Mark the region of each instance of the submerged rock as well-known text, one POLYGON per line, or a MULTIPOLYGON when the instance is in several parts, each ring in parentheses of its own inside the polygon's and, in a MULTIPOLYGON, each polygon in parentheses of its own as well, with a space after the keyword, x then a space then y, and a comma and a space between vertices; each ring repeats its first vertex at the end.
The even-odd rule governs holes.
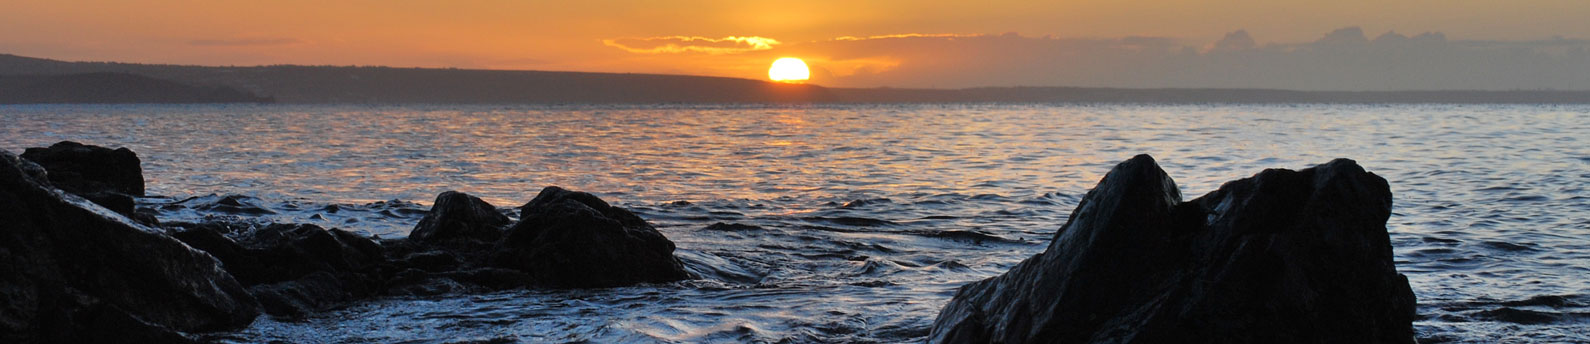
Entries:
POLYGON ((409 235, 408 239, 426 243, 441 243, 461 241, 490 243, 499 240, 504 232, 503 227, 511 222, 508 217, 498 212, 495 207, 477 197, 454 191, 447 191, 438 195, 431 209, 420 221, 409 235))
POLYGON ((254 299, 209 255, 191 248, 157 230, 131 222, 81 198, 57 190, 36 171, 42 168, 0 149, 0 243, 0 266, 6 267, 0 275, 0 342, 179 342, 187 339, 176 332, 209 331, 237 328, 249 324, 260 313, 254 299))
POLYGON ((571 191, 554 186, 543 189, 533 200, 521 207, 521 219, 501 241, 493 255, 493 265, 528 272, 539 284, 560 288, 585 288, 622 286, 640 283, 658 283, 682 280, 690 277, 680 260, 673 255, 674 244, 644 220, 627 210, 612 206, 591 194, 571 191))
POLYGON ((1080 203, 1045 251, 1016 265, 1005 274, 963 286, 937 317, 930 342, 1076 343, 1081 342, 1144 343, 1177 342, 1206 343, 1413 343, 1414 297, 1406 279, 1395 270, 1385 224, 1390 214, 1392 197, 1386 181, 1344 158, 1301 171, 1273 169, 1230 183, 1198 199, 1184 202, 1174 183, 1149 156, 1140 155, 1116 166, 1080 203))
POLYGON ((222 262, 225 268, 257 298, 268 315, 295 317, 331 308, 379 293, 383 283, 381 269, 385 263, 382 247, 370 239, 338 229, 328 230, 312 224, 272 224, 259 227, 213 222, 191 226, 176 233, 176 237, 191 246, 210 253, 222 262))

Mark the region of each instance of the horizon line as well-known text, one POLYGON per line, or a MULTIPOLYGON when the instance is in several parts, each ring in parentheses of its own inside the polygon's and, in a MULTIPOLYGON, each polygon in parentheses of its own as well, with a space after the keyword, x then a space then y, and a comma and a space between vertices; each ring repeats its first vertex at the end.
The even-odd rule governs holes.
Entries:
POLYGON ((631 75, 726 79, 753 81, 771 84, 807 86, 835 90, 890 90, 913 91, 959 91, 989 89, 1020 89, 1024 88, 1043 89, 1135 90, 1151 91, 1178 90, 1245 91, 1274 91, 1304 93, 1387 93, 1410 92, 1558 92, 1563 93, 1590 92, 1590 88, 1581 90, 1544 88, 1536 89, 1408 89, 1386 90, 1307 90, 1280 88, 1242 87, 1134 87, 1055 85, 1045 86, 1029 85, 977 86, 954 88, 895 86, 849 87, 828 86, 812 83, 789 83, 739 77, 686 74, 617 72, 472 68, 458 67, 414 67, 379 65, 352 65, 272 64, 248 65, 214 65, 192 64, 69 60, 21 55, 0 51, 0 57, 8 56, 18 58, 40 60, 62 63, 111 64, 150 66, 213 68, 262 68, 285 67, 326 68, 363 68, 495 72, 519 72, 544 73, 631 75))

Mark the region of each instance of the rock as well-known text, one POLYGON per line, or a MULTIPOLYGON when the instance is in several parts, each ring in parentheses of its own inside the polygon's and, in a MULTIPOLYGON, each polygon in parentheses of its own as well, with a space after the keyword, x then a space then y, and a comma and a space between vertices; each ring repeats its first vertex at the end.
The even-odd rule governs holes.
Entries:
POLYGON ((972 343, 995 342, 1013 343, 1090 342, 1135 343, 1185 342, 1192 343, 1413 343, 1414 298, 1406 278, 1395 271, 1386 224, 1393 200, 1386 181, 1344 158, 1301 171, 1273 169, 1233 182, 1195 200, 1183 202, 1174 183, 1149 156, 1140 155, 1116 166, 1080 203, 1045 251, 1016 265, 1005 274, 963 286, 936 319, 929 342, 972 343))
POLYGON ((180 333, 234 329, 250 324, 260 311, 254 299, 209 255, 191 248, 157 230, 131 222, 81 198, 59 191, 41 179, 33 163, 0 149, 0 231, 0 310, 0 342, 96 342, 111 338, 115 341, 187 341, 180 333))
POLYGON ((427 251, 423 252, 418 252, 406 255, 401 260, 404 266, 430 272, 441 272, 457 270, 461 267, 462 263, 457 255, 444 251, 427 251))
POLYGON ((591 288, 625 286, 640 283, 662 283, 690 278, 683 265, 673 254, 674 244, 642 219, 627 210, 612 206, 588 193, 570 191, 555 186, 545 188, 532 200, 521 208, 521 221, 513 226, 499 244, 492 258, 495 266, 527 272, 539 284, 556 288, 591 288))
POLYGON ((267 314, 287 318, 300 318, 315 312, 333 309, 357 300, 374 295, 371 290, 363 286, 359 279, 350 279, 344 274, 336 274, 325 271, 316 271, 293 280, 275 283, 250 286, 249 291, 253 294, 267 314))
POLYGON ((192 226, 175 233, 177 238, 196 248, 210 253, 222 262, 225 268, 257 298, 267 314, 286 317, 296 317, 342 305, 348 302, 378 294, 384 281, 382 269, 387 263, 383 255, 383 248, 370 239, 338 229, 326 229, 310 224, 270 224, 256 228, 248 225, 211 222, 192 226))
POLYGON ((131 218, 136 214, 135 210, 136 202, 131 196, 125 194, 113 192, 94 192, 92 193, 74 193, 81 197, 115 212, 131 218))
POLYGON ((386 257, 395 269, 400 270, 388 279, 383 295, 400 296, 425 296, 452 293, 482 292, 538 286, 528 274, 517 270, 490 267, 486 266, 496 242, 482 242, 471 239, 445 241, 438 245, 423 243, 409 238, 399 239, 386 239, 379 241, 386 253, 386 257))
POLYGON ((144 183, 140 161, 136 154, 127 148, 112 149, 69 141, 63 141, 46 148, 27 148, 20 157, 37 163, 48 171, 48 177, 55 186, 69 192, 80 194, 106 192, 112 192, 139 197, 145 196, 144 183))
POLYGON ((431 209, 420 221, 409 235, 410 240, 426 243, 439 243, 463 241, 486 243, 491 243, 499 240, 504 232, 503 227, 511 222, 508 217, 498 212, 494 206, 476 197, 454 191, 447 191, 438 195, 431 209))
POLYGON ((127 311, 113 305, 106 304, 87 310, 84 317, 75 320, 88 324, 88 330, 75 334, 79 337, 75 339, 59 337, 49 339, 63 342, 104 343, 196 343, 193 339, 155 324, 144 321, 133 316, 127 311))
POLYGON ((46 148, 28 148, 21 157, 37 163, 43 167, 53 186, 82 197, 141 223, 153 225, 159 222, 153 217, 136 211, 133 196, 144 197, 144 185, 140 162, 136 154, 125 148, 113 149, 67 141, 63 141, 46 148))

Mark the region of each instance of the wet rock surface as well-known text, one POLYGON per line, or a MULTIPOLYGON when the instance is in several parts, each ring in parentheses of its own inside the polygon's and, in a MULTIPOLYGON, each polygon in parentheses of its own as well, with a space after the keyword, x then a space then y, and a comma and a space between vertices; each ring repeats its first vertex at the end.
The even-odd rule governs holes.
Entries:
POLYGON ((673 254, 675 245, 644 220, 627 210, 612 206, 591 194, 567 190, 555 186, 545 188, 532 200, 520 208, 520 221, 512 227, 499 244, 492 258, 492 265, 527 272, 544 285, 562 288, 614 287, 641 283, 658 283, 682 280, 690 277, 679 260, 673 254))
POLYGON ((136 224, 83 199, 57 190, 37 171, 45 169, 6 151, 0 151, 0 219, 4 219, 4 230, 0 230, 0 266, 6 267, 0 281, 0 342, 182 342, 188 339, 177 332, 210 331, 238 328, 247 325, 259 314, 258 306, 248 292, 209 255, 189 247, 155 229, 136 224))
POLYGON ((504 226, 510 223, 510 219, 497 211, 496 207, 476 197, 454 191, 447 191, 438 195, 430 210, 413 229, 408 238, 415 241, 435 244, 451 242, 493 242, 501 238, 504 232, 504 226))
POLYGON ((1175 184, 1151 158, 1143 154, 1116 166, 1079 204, 1045 251, 1018 264, 1005 274, 963 286, 938 316, 929 339, 933 342, 968 343, 1129 342, 1133 343, 1194 342, 1413 343, 1414 298, 1406 278, 1396 272, 1385 224, 1390 214, 1392 198, 1386 181, 1345 158, 1300 171, 1270 169, 1249 178, 1231 182, 1200 198, 1184 202, 1175 184))
POLYGON ((341 305, 347 302, 376 295, 381 288, 384 259, 381 247, 370 239, 338 229, 328 229, 306 224, 271 224, 257 227, 246 224, 212 222, 194 225, 176 225, 190 227, 174 232, 174 236, 193 247, 210 253, 222 262, 227 271, 243 283, 260 302, 266 313, 278 316, 295 317, 341 305))

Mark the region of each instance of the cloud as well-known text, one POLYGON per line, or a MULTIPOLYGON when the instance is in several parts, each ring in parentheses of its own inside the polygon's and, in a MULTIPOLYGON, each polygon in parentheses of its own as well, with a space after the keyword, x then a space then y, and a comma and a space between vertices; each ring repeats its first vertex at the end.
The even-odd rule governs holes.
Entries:
POLYGON ((1246 30, 1235 30, 1214 42, 1190 42, 1181 38, 1133 36, 1117 38, 1069 38, 1024 36, 1016 33, 986 34, 920 33, 837 37, 825 40, 786 42, 757 36, 714 38, 679 36, 606 40, 606 44, 631 52, 613 66, 640 66, 680 73, 760 78, 773 58, 790 56, 804 58, 813 70, 812 84, 840 87, 919 87, 952 88, 996 86, 1062 86, 1152 88, 1259 88, 1309 90, 1362 90, 1537 89, 1590 90, 1590 41, 1561 37, 1524 41, 1472 40, 1450 39, 1439 31, 1408 35, 1392 32, 1370 35, 1359 27, 1345 27, 1304 42, 1261 42, 1246 30))
POLYGON ((1256 42, 1249 34, 1246 30, 1238 30, 1227 34, 1220 40, 1214 43, 1208 50, 1215 51, 1231 51, 1251 49, 1257 46, 1256 42))
POLYGON ((857 41, 883 39, 914 38, 953 38, 976 37, 982 35, 970 34, 933 34, 911 33, 905 34, 877 35, 864 37, 846 36, 838 37, 831 40, 836 41, 857 41))
POLYGON ((216 47, 234 47, 257 46, 275 46, 297 44, 304 42, 294 38, 230 38, 228 39, 201 39, 189 41, 189 45, 197 46, 216 47))
POLYGON ((1313 43, 1317 45, 1325 45, 1346 46, 1367 44, 1369 40, 1360 27, 1348 27, 1335 30, 1326 35, 1313 43))
POLYGON ((602 41, 606 45, 622 49, 629 52, 643 54, 688 53, 726 54, 768 50, 782 43, 774 39, 755 36, 732 36, 720 38, 713 38, 693 36, 666 36, 662 37, 608 39, 602 41))

